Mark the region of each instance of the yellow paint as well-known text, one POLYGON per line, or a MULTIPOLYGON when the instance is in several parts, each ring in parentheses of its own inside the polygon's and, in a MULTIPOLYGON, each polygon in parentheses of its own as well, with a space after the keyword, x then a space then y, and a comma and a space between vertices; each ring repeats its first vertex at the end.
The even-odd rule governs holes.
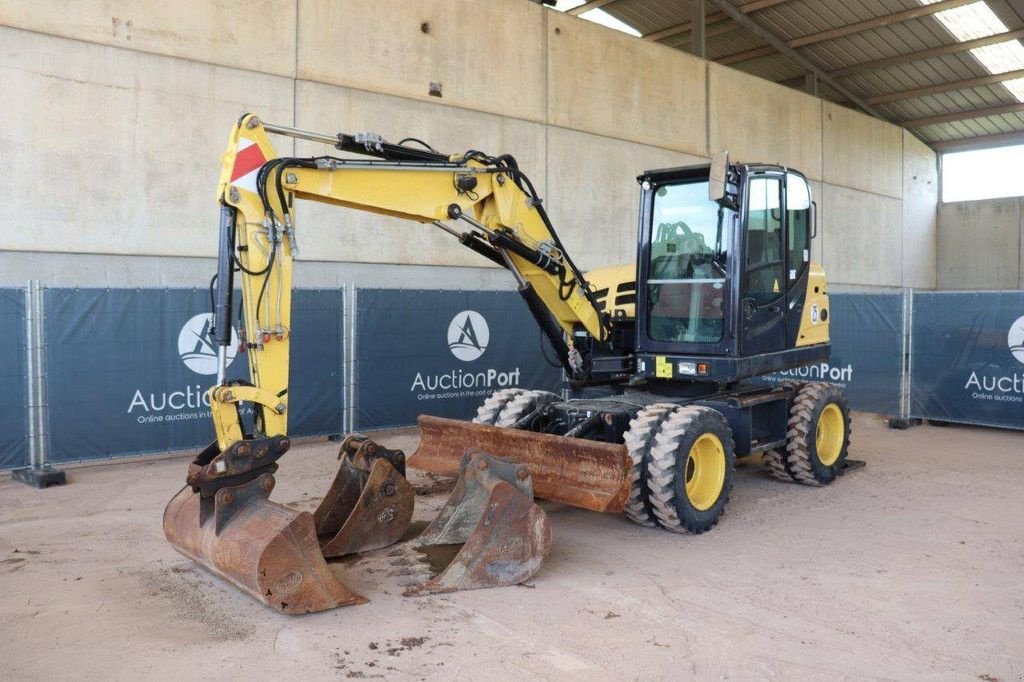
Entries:
POLYGON ((822 411, 817 420, 815 440, 817 456, 823 465, 830 466, 837 461, 842 451, 842 447, 845 440, 845 423, 841 409, 834 403, 829 403, 822 411))
POLYGON ((829 304, 829 299, 826 289, 826 282, 823 269, 817 263, 811 263, 798 336, 795 345, 797 347, 820 344, 829 342, 829 319, 822 320, 822 312, 825 311, 826 316, 830 315, 829 304))
MULTIPOLYGON (((450 171, 397 169, 386 165, 376 168, 287 168, 280 175, 287 205, 302 199, 428 223, 448 219, 449 206, 456 204, 462 212, 493 231, 508 230, 528 245, 553 244, 553 237, 533 204, 506 174, 486 169, 477 161, 469 161, 450 171), (455 184, 456 177, 470 174, 478 180, 474 190, 460 194, 455 184)), ((216 387, 210 391, 211 409, 219 446, 223 450, 244 437, 235 408, 238 402, 254 402, 264 406, 263 430, 266 436, 286 435, 292 280, 292 255, 289 240, 279 229, 276 253, 259 311, 256 306, 266 275, 236 274, 242 290, 251 386, 216 387)), ((268 237, 269 218, 257 193, 231 183, 240 141, 252 141, 268 161, 278 157, 259 118, 248 114, 233 127, 223 155, 217 193, 219 201, 236 208, 236 255, 247 270, 258 273, 267 267, 272 246, 268 237)), ((558 277, 512 253, 506 252, 512 266, 532 287, 568 337, 579 324, 598 340, 606 336, 601 316, 578 285, 562 300, 558 277)), ((274 188, 277 173, 271 172, 266 180, 271 213, 280 227, 286 227, 285 212, 274 188)), ((299 239, 307 235, 301 227, 295 231, 299 239)), ((564 261, 556 252, 552 258, 564 261)))
POLYGON ((586 277, 595 293, 606 289, 608 293, 598 299, 604 301, 606 306, 603 312, 614 317, 620 315, 631 318, 635 317, 635 303, 616 304, 616 300, 619 295, 618 289, 619 285, 629 283, 633 285, 633 290, 625 293, 632 293, 635 299, 636 263, 629 263, 602 267, 586 272, 586 277))
POLYGON ((673 367, 672 362, 663 356, 656 356, 655 361, 655 374, 657 378, 673 378, 673 367))
POLYGON ((705 433, 698 437, 690 449, 684 471, 686 497, 695 508, 703 512, 709 509, 718 501, 724 485, 726 466, 726 459, 724 447, 720 439, 714 433, 705 433))

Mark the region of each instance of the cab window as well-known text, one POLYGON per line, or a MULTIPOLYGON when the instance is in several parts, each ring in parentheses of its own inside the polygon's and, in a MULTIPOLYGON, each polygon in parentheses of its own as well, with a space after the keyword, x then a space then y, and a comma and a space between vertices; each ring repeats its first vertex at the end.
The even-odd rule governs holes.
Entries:
POLYGON ((787 172, 786 203, 788 222, 788 253, 787 274, 790 285, 802 276, 810 258, 809 251, 811 223, 811 196, 806 180, 801 176, 787 172))
POLYGON ((783 293, 786 285, 783 242, 783 218, 781 206, 781 179, 776 177, 754 177, 748 183, 748 225, 746 247, 745 296, 754 300, 757 305, 764 305, 780 297, 783 293))

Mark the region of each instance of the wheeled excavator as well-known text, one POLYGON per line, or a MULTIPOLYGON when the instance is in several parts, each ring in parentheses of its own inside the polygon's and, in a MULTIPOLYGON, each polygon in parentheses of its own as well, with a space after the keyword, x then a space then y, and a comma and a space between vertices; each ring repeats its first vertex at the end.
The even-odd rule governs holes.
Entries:
POLYGON ((636 263, 582 272, 562 243, 533 184, 511 155, 492 156, 477 150, 448 155, 413 137, 394 144, 373 133, 323 134, 267 123, 248 113, 233 128, 224 154, 217 196, 220 203, 218 267, 213 287, 214 339, 220 355, 217 381, 208 394, 217 439, 191 463, 185 486, 166 507, 164 532, 177 549, 274 608, 297 614, 366 601, 336 579, 323 558, 383 548, 403 538, 412 516, 414 494, 405 476, 406 456, 355 433, 342 443, 340 472, 313 515, 269 501, 278 459, 288 450, 289 366, 290 320, 292 260, 299 250, 294 200, 309 200, 431 224, 509 273, 564 371, 568 397, 519 387, 499 390, 483 403, 472 422, 420 415, 421 442, 407 465, 430 473, 459 477, 451 497, 417 543, 462 546, 448 568, 409 588, 407 595, 514 584, 535 574, 551 546, 550 526, 535 497, 597 511, 623 514, 638 524, 679 532, 706 532, 720 520, 732 491, 735 459, 758 453, 772 477, 812 485, 830 484, 845 466, 850 437, 850 413, 841 389, 824 383, 766 383, 766 375, 829 358, 829 302, 824 273, 809 257, 817 216, 805 176, 780 165, 731 163, 724 152, 707 164, 642 172, 636 263), (232 298, 237 274, 242 292, 242 345, 249 359, 250 381, 227 381, 225 370, 236 305, 232 298), (323 144, 333 151, 312 158, 278 157, 270 143, 270 134, 323 144), (252 424, 243 419, 242 404, 253 406, 252 424))

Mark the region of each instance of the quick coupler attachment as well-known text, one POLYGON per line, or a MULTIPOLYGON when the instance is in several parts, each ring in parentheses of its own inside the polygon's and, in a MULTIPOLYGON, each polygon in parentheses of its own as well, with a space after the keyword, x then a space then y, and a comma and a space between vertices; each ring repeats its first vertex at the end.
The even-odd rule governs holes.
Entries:
POLYGON ((491 456, 478 449, 471 449, 462 457, 460 476, 449 498, 434 520, 419 537, 392 553, 396 573, 423 578, 405 589, 404 596, 411 596, 514 585, 526 581, 537 573, 551 549, 551 530, 546 514, 534 501, 532 480, 526 466, 491 456))
POLYGON ((322 553, 326 557, 337 557, 386 547, 400 540, 409 528, 414 510, 414 490, 405 477, 405 454, 400 450, 390 450, 359 434, 351 434, 344 440, 338 454, 341 464, 333 483, 313 516, 322 553))

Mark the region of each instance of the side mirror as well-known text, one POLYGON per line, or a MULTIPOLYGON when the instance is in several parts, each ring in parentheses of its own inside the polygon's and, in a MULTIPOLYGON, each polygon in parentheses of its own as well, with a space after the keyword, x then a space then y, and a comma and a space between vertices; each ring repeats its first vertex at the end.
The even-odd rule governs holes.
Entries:
POLYGON ((728 151, 720 151, 712 157, 709 178, 709 200, 717 202, 725 198, 726 192, 726 184, 728 176, 728 151))
POLYGON ((817 211, 817 203, 813 200, 811 203, 811 238, 812 240, 817 237, 817 222, 818 218, 817 211))

